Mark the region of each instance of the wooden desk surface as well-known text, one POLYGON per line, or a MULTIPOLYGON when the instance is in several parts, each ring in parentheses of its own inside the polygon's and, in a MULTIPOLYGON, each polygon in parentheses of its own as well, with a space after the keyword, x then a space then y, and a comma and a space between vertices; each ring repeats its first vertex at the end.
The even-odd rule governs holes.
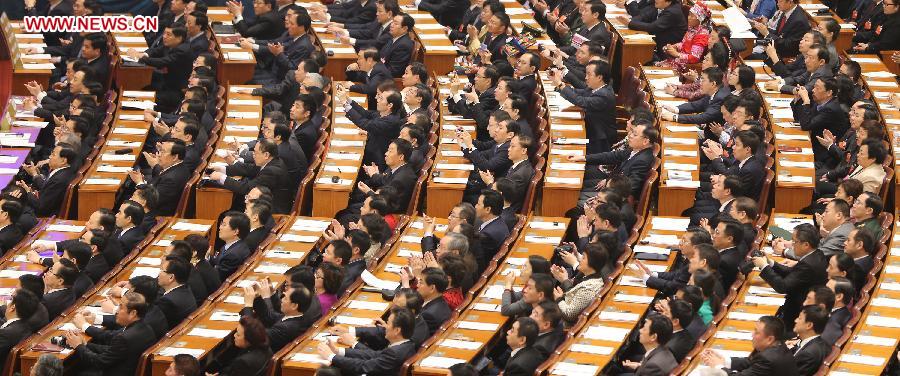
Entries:
POLYGON ((462 201, 467 179, 474 170, 474 166, 463 154, 455 139, 458 128, 471 134, 473 139, 476 139, 476 125, 474 120, 465 119, 461 116, 451 114, 446 105, 446 101, 451 95, 451 82, 456 78, 463 87, 468 81, 467 77, 455 76, 441 76, 436 78, 438 89, 438 109, 440 114, 438 122, 432 126, 438 128, 433 130, 439 136, 433 174, 428 180, 427 191, 427 215, 437 217, 443 217, 449 214, 453 206, 462 201))
POLYGON ((587 139, 583 114, 580 109, 563 98, 556 90, 549 79, 547 72, 543 71, 540 76, 549 116, 548 127, 550 134, 550 140, 549 151, 543 187, 541 214, 547 216, 563 216, 568 209, 576 206, 583 185, 584 171, 586 167, 585 162, 571 162, 566 157, 570 155, 585 155, 587 139))

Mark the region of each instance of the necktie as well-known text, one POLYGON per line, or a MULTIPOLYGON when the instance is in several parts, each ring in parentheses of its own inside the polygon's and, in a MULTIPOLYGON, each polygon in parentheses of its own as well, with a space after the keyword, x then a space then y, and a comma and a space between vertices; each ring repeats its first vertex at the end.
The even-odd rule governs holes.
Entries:
POLYGON ((786 14, 782 13, 777 31, 780 34, 785 24, 787 19, 786 14))

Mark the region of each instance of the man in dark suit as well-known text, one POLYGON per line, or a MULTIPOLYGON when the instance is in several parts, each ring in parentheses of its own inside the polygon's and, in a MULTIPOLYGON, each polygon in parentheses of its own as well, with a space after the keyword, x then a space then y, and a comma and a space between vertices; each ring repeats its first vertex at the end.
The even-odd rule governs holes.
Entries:
POLYGON ((324 18, 327 21, 348 24, 362 24, 370 22, 376 18, 376 0, 352 0, 346 1, 339 5, 332 4, 327 6, 328 14, 323 14, 317 11, 325 9, 321 6, 310 15, 318 19, 324 18))
POLYGON ((820 295, 830 297, 834 302, 832 306, 824 306, 825 310, 830 311, 829 321, 821 334, 821 338, 829 345, 833 345, 843 334, 844 329, 852 314, 849 306, 855 299, 857 292, 850 280, 844 277, 833 277, 826 282, 827 291, 820 291, 816 289, 815 293, 817 300, 820 295))
POLYGON ((367 48, 358 52, 357 62, 349 65, 346 70, 347 80, 355 82, 349 89, 352 92, 366 94, 369 110, 376 110, 376 92, 379 85, 383 82, 392 80, 394 76, 389 68, 379 60, 380 56, 379 51, 373 48, 367 48))
POLYGON ((635 370, 635 375, 668 375, 678 364, 673 355, 665 344, 668 342, 672 335, 673 326, 671 322, 667 317, 657 314, 650 314, 645 319, 643 325, 639 331, 639 341, 646 351, 641 362, 624 361, 622 366, 635 370))
MULTIPOLYGON (((800 100, 792 103, 792 109, 795 118, 800 125, 802 130, 809 132, 812 139, 823 136, 824 131, 828 130, 836 137, 842 137, 846 131, 850 128, 849 119, 836 96, 838 90, 837 81, 832 78, 826 78, 815 81, 811 94, 805 87, 799 88, 797 94, 800 100)), ((813 154, 817 162, 823 162, 827 157, 828 151, 818 142, 813 142, 813 154)))
POLYGON ((809 47, 804 53, 804 58, 802 59, 804 63, 802 73, 797 75, 792 75, 784 78, 783 82, 779 89, 780 92, 791 95, 798 94, 797 90, 799 86, 805 87, 807 91, 811 93, 817 80, 835 76, 831 67, 831 57, 826 46, 816 44, 809 47))
MULTIPOLYGON (((537 73, 541 68, 541 57, 535 53, 524 53, 519 59, 514 67, 515 85, 512 86, 512 93, 524 98, 526 103, 531 106, 537 85, 537 73)), ((524 117, 531 117, 530 107, 529 110, 520 112, 519 116, 524 117)), ((512 109, 503 108, 508 111, 512 109)))
POLYGON ((380 49, 379 54, 380 59, 388 68, 394 78, 399 78, 403 76, 406 67, 411 61, 414 45, 412 40, 409 35, 415 24, 415 20, 408 14, 401 14, 394 17, 389 28, 391 39, 380 49))
POLYGON ((589 141, 587 147, 587 153, 591 154, 609 151, 611 144, 615 138, 618 127, 615 121, 615 105, 616 101, 615 94, 608 84, 610 76, 610 67, 608 63, 599 60, 590 62, 586 65, 586 80, 589 90, 579 90, 562 81, 562 72, 552 71, 551 78, 553 84, 562 97, 583 110, 586 124, 586 134, 589 141))
POLYGON ((255 16, 254 21, 248 21, 243 18, 243 7, 240 2, 235 2, 231 1, 226 4, 229 12, 234 17, 233 24, 236 31, 244 38, 265 39, 274 39, 281 35, 285 28, 283 20, 279 18, 279 14, 273 7, 273 1, 253 1, 253 8, 255 16))
POLYGON ((269 235, 272 228, 267 225, 267 222, 272 219, 271 212, 271 207, 268 201, 257 199, 246 202, 245 213, 250 220, 250 231, 244 241, 247 246, 250 250, 256 250, 259 246, 269 235))
POLYGON ((711 67, 703 70, 700 81, 701 85, 701 89, 705 95, 700 99, 681 104, 676 107, 669 105, 664 106, 665 111, 662 111, 660 116, 665 120, 673 121, 684 124, 704 124, 716 122, 720 123, 724 121, 722 116, 721 109, 722 103, 727 96, 731 95, 731 91, 727 85, 723 85, 724 81, 724 72, 717 67, 711 67))
POLYGON ((225 242, 225 246, 216 254, 210 258, 210 264, 214 266, 218 272, 220 280, 224 281, 240 267, 251 253, 251 251, 242 240, 249 232, 249 219, 244 213, 236 212, 229 212, 222 221, 219 227, 218 236, 225 242))
POLYGON ((511 25, 510 17, 505 13, 501 12, 492 14, 489 21, 485 24, 486 33, 477 56, 476 55, 474 61, 478 64, 489 61, 492 63, 502 61, 506 61, 506 55, 504 48, 507 44, 509 37, 508 33, 511 25))
POLYGON ((363 167, 364 172, 369 176, 365 181, 360 181, 357 185, 358 191, 366 196, 374 194, 377 189, 386 186, 391 186, 397 190, 396 207, 405 209, 408 205, 417 181, 417 174, 407 162, 412 153, 412 146, 408 141, 401 139, 394 139, 389 145, 384 159, 387 167, 383 172, 378 172, 378 168, 374 163, 363 167))
POLYGON ((452 312, 443 296, 444 291, 449 287, 449 281, 446 275, 441 269, 433 267, 426 267, 422 272, 422 278, 418 281, 417 290, 422 296, 424 303, 420 315, 427 324, 429 331, 429 337, 435 333, 450 317, 452 312))
POLYGON ((481 193, 475 206, 477 219, 480 224, 478 228, 478 237, 481 244, 482 258, 478 260, 479 268, 485 267, 496 254, 503 243, 509 235, 509 230, 503 221, 499 216, 502 210, 503 202, 501 195, 496 191, 485 189, 481 193))
POLYGON ((585 200, 596 195, 599 187, 606 186, 606 179, 613 174, 621 174, 627 177, 630 183, 630 191, 635 199, 639 198, 643 187, 655 158, 652 151, 652 146, 659 141, 659 132, 654 127, 644 124, 635 124, 627 136, 629 148, 621 150, 602 152, 585 156, 568 156, 569 161, 586 163, 581 199, 585 200), (609 165, 614 166, 610 173, 600 170, 599 167, 609 165))
POLYGON ((38 169, 33 165, 23 165, 23 169, 32 177, 32 184, 28 185, 21 181, 16 182, 28 192, 28 204, 35 208, 35 214, 40 217, 48 217, 58 214, 68 190, 69 185, 76 172, 72 165, 78 157, 77 152, 69 147, 61 146, 56 146, 48 160, 49 172, 46 176, 38 173, 38 169))
POLYGON ((137 171, 129 171, 129 177, 139 187, 145 184, 153 186, 159 194, 159 205, 157 209, 158 215, 170 216, 175 214, 179 202, 184 188, 192 173, 183 162, 186 154, 186 148, 183 141, 171 139, 162 143, 161 149, 154 155, 144 153, 145 157, 149 156, 155 158, 157 162, 150 175, 147 179, 137 171))
POLYGON ((492 66, 485 66, 479 68, 474 78, 474 83, 471 90, 460 95, 458 85, 451 85, 451 95, 448 99, 448 107, 451 112, 476 121, 476 128, 477 134, 483 134, 487 135, 487 129, 490 115, 499 108, 499 104, 495 96, 495 92, 500 76, 496 69, 492 66))
POLYGON ((728 219, 720 221, 712 236, 713 245, 720 254, 720 260, 718 271, 722 279, 722 288, 729 289, 737 277, 738 268, 743 262, 745 258, 747 250, 742 247, 744 233, 739 223, 731 219, 728 219))
MULTIPOLYGON (((761 21, 751 20, 752 25, 763 38, 767 38, 773 40, 778 55, 786 57, 795 56, 799 48, 799 43, 805 33, 811 29, 806 12, 802 9, 798 8, 798 1, 794 0, 777 0, 776 4, 778 11, 773 15, 772 20, 767 22, 764 18, 761 21)), ((749 57, 751 59, 764 59, 765 55, 763 46, 757 46, 749 57)))
POLYGON ((110 60, 108 54, 108 41, 106 35, 102 33, 92 33, 84 36, 81 52, 81 58, 92 71, 91 80, 105 85, 110 75, 110 60))
POLYGON ((683 300, 669 300, 670 313, 673 330, 671 338, 665 343, 665 347, 671 352, 676 362, 680 363, 684 358, 696 346, 696 338, 685 328, 690 324, 694 316, 691 305, 683 300))
POLYGON ((620 23, 627 24, 629 29, 634 30, 644 31, 654 36, 657 45, 656 52, 656 60, 663 60, 666 55, 662 50, 667 45, 680 43, 687 29, 686 15, 684 15, 681 2, 673 0, 660 0, 653 2, 654 11, 650 11, 642 12, 629 20, 626 16, 618 16, 620 23))
POLYGON ((196 11, 185 16, 185 25, 187 32, 187 39, 193 59, 196 59, 198 55, 209 51, 209 40, 206 33, 209 26, 209 21, 207 15, 202 12, 196 11))
POLYGON ((397 375, 404 362, 416 352, 417 345, 410 340, 414 332, 415 326, 415 316, 407 308, 394 307, 385 323, 385 337, 390 344, 384 349, 376 351, 369 349, 364 345, 357 342, 350 348, 338 349, 332 341, 321 342, 318 347, 318 354, 324 359, 328 360, 331 365, 340 369, 342 373, 353 374, 365 374, 373 376, 384 376, 397 375))
POLYGON ((194 295, 187 283, 191 271, 191 267, 189 263, 177 257, 172 256, 168 256, 162 263, 158 280, 159 285, 164 291, 163 295, 156 300, 155 304, 163 313, 170 329, 178 325, 197 308, 194 295))
POLYGON ((710 349, 704 350, 700 355, 702 362, 711 367, 724 369, 726 373, 739 372, 743 375, 754 376, 797 375, 797 368, 792 354, 781 340, 785 332, 784 325, 781 320, 773 316, 763 316, 756 324, 753 333, 753 350, 749 357, 736 357, 726 358, 714 350, 710 349))
POLYGON ((310 57, 311 53, 315 50, 309 32, 311 28, 311 21, 306 13, 302 13, 286 19, 285 23, 287 27, 286 32, 277 38, 270 40, 258 39, 252 42, 241 43, 255 52, 257 59, 254 76, 254 81, 260 83, 276 82, 288 71, 296 67, 301 61, 310 57))
MULTIPOLYGON (((72 16, 74 13, 72 0, 41 1, 41 7, 36 7, 37 0, 25 0, 25 14, 32 17, 39 16, 49 16, 53 17, 66 16, 72 16)), ((49 46, 60 46, 60 38, 65 34, 58 32, 44 32, 44 42, 49 46)))
MULTIPOLYGON (((508 156, 512 163, 512 165, 506 173, 504 177, 512 182, 513 186, 513 190, 508 198, 510 209, 513 213, 519 212, 521 209, 529 188, 534 173, 534 169, 528 158, 528 151, 533 143, 533 139, 522 135, 514 135, 509 143, 508 156)), ((482 179, 488 175, 485 173, 482 179)), ((503 196, 506 202, 507 197, 503 196)), ((488 177, 489 181, 492 178, 488 177)))
POLYGON ((19 344, 23 340, 33 333, 33 328, 29 325, 29 321, 38 310, 40 303, 39 298, 29 291, 20 287, 13 294, 11 301, 5 307, 4 316, 6 320, 0 327, 0 363, 5 364, 7 359, 6 359, 12 348, 19 344))
POLYGON ((466 13, 466 10, 469 6, 469 1, 465 0, 419 0, 415 2, 419 10, 427 11, 442 25, 451 29, 457 28, 461 22, 463 17, 466 13))
POLYGON ((735 176, 726 176, 722 179, 716 179, 712 186, 709 199, 705 199, 695 200, 694 205, 682 214, 690 217, 690 226, 697 226, 705 219, 710 227, 716 227, 718 221, 722 218, 728 217, 731 209, 735 202, 736 196, 741 196, 743 193, 740 180, 735 176))
POLYGON ((43 276, 45 291, 42 302, 47 309, 49 317, 54 318, 67 309, 74 303, 75 299, 72 288, 79 275, 78 270, 71 267, 67 267, 62 264, 57 262, 43 276))
POLYGON ((488 141, 473 140, 471 133, 463 131, 456 134, 456 140, 463 152, 463 156, 471 162, 475 169, 469 173, 466 190, 464 194, 464 202, 474 202, 481 188, 487 185, 482 176, 484 174, 486 178, 505 176, 512 164, 509 155, 510 142, 512 137, 520 132, 517 126, 505 112, 497 111, 491 118, 491 126, 495 129, 491 134, 492 140, 488 141), (490 172, 490 176, 485 175, 490 172))
MULTIPOLYGON (((306 332, 310 325, 309 321, 304 319, 303 314, 308 308, 313 297, 309 291, 303 285, 293 289, 290 294, 284 294, 281 298, 280 305, 281 311, 285 316, 273 324, 267 326, 266 332, 269 339, 269 344, 273 353, 277 352, 285 346, 301 335, 306 332)), ((245 316, 253 314, 253 303, 259 292, 252 287, 244 287, 245 307, 241 309, 241 315, 245 316)))
POLYGON ((158 108, 161 112, 171 112, 183 98, 182 90, 186 87, 191 73, 193 59, 190 46, 187 42, 187 30, 182 26, 174 26, 166 29, 163 35, 163 46, 152 48, 143 53, 130 49, 127 54, 142 63, 157 69, 154 73, 154 77, 151 85, 157 92, 156 96, 158 108))
POLYGON ((274 197, 273 206, 279 207, 291 207, 293 200, 288 182, 291 177, 287 176, 283 163, 279 157, 278 148, 275 142, 264 139, 258 141, 254 147, 254 154, 253 163, 238 162, 225 167, 215 167, 216 170, 209 175, 210 180, 217 182, 234 193, 233 202, 243 201, 245 195, 254 187, 259 185, 269 188, 273 193, 274 197), (239 176, 244 178, 238 181, 230 176, 239 176))
POLYGON ((334 28, 341 36, 341 40, 356 47, 359 50, 372 47, 380 50, 393 39, 390 33, 390 29, 395 16, 400 15, 400 9, 398 3, 392 2, 376 2, 376 7, 377 11, 375 20, 364 24, 345 24, 343 31, 334 28))
POLYGON ((797 367, 798 375, 807 376, 811 376, 817 373, 823 362, 831 351, 831 345, 824 340, 820 336, 828 321, 828 312, 821 307, 813 305, 804 307, 797 318, 794 327, 794 332, 796 332, 800 341, 793 349, 794 357, 797 367))
POLYGON ((573 34, 571 44, 560 48, 561 51, 570 56, 575 55, 577 50, 581 45, 591 43, 603 46, 604 50, 608 50, 611 42, 611 34, 602 21, 606 18, 606 7, 604 3, 600 2, 588 2, 581 6, 579 10, 580 15, 583 25, 573 34))
MULTIPOLYGON (((713 184, 729 176, 735 176, 739 178, 742 187, 748 198, 759 199, 762 183, 766 174, 763 164, 755 154, 761 145, 761 141, 757 135, 751 131, 738 131, 733 137, 734 142, 732 150, 732 158, 724 158, 721 146, 716 143, 709 143, 703 146, 702 150, 710 160, 709 169, 714 175, 709 178, 713 184)), ((712 199, 710 192, 712 184, 706 185, 704 181, 694 198, 698 200, 712 199)))
POLYGON ((5 253, 16 246, 22 238, 23 234, 15 224, 22 210, 22 205, 16 201, 0 201, 0 253, 5 253))
POLYGON ((829 262, 822 251, 816 248, 819 244, 819 232, 814 225, 802 224, 794 228, 792 241, 794 254, 800 261, 787 265, 772 262, 765 257, 753 257, 753 262, 761 271, 760 276, 776 291, 786 295, 785 302, 779 310, 779 315, 785 323, 791 323, 785 325, 788 330, 792 330, 795 320, 799 314, 808 291, 811 287, 824 284, 827 280, 826 270, 829 262))
POLYGON ((557 303, 552 300, 544 300, 532 308, 530 318, 534 320, 538 327, 538 334, 533 347, 539 351, 542 357, 548 358, 565 339, 565 334, 563 329, 562 314, 557 303))
MULTIPOLYGON (((690 278, 690 265, 698 246, 702 244, 710 245, 712 241, 711 235, 704 230, 700 229, 690 229, 681 235, 678 247, 680 250, 680 256, 671 272, 651 272, 643 263, 638 260, 635 263, 637 267, 631 269, 637 271, 647 286, 661 292, 667 296, 674 295, 679 288, 686 285, 690 278)), ((717 265, 711 269, 718 269, 717 265)))
POLYGON ((128 254, 135 248, 138 243, 144 239, 145 234, 137 225, 142 222, 145 214, 143 209, 138 202, 127 200, 120 205, 119 210, 116 214, 116 230, 112 236, 120 242, 122 252, 128 254))
POLYGON ((294 102, 290 110, 290 116, 292 123, 292 128, 293 134, 308 161, 311 159, 313 153, 318 147, 317 143, 320 131, 318 126, 313 123, 313 117, 316 113, 316 106, 315 101, 308 95, 300 94, 294 102))
POLYGON ((531 317, 524 317, 516 320, 506 334, 506 339, 507 345, 513 350, 503 372, 504 375, 515 376, 525 376, 532 375, 537 367, 547 358, 534 346, 539 334, 539 329, 537 323, 531 317))
POLYGON ((84 338, 78 330, 70 330, 64 333, 68 344, 73 347, 76 354, 79 358, 79 366, 85 370, 103 370, 102 374, 107 376, 133 374, 138 367, 139 360, 144 351, 157 341, 152 328, 142 320, 148 311, 149 305, 141 294, 134 292, 130 292, 125 295, 124 300, 119 306, 116 313, 116 323, 125 329, 106 330, 85 324, 82 330, 91 337, 91 341, 86 344, 84 338))
POLYGON ((856 53, 877 54, 883 51, 895 50, 900 48, 900 32, 900 13, 898 13, 899 4, 893 3, 879 2, 883 5, 884 19, 883 23, 875 29, 875 35, 866 43, 857 43, 850 52, 856 53))

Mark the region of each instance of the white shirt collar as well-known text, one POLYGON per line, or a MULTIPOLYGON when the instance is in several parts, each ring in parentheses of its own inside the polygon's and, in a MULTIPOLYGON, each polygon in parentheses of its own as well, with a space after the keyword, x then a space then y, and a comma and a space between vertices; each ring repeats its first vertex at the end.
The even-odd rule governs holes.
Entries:
POLYGON ((163 295, 165 295, 169 293, 175 289, 176 289, 184 285, 180 284, 172 288, 165 291, 163 295))
POLYGON ((519 165, 526 160, 528 159, 526 158, 516 162, 514 162, 512 166, 511 165, 510 170, 514 169, 519 165))
POLYGON ((9 326, 13 323, 20 320, 20 319, 16 317, 17 318, 12 318, 5 322, 4 324, 0 325, 0 330, 9 326))
POLYGON ((404 343, 409 342, 409 339, 403 339, 403 340, 392 343, 388 345, 388 347, 392 347, 400 345, 404 343))
POLYGON ((491 219, 483 222, 479 229, 479 231, 483 230, 487 225, 494 221, 500 217, 494 217, 491 219))
POLYGON ((286 321, 286 320, 295 318, 302 317, 302 314, 298 314, 298 315, 285 316, 280 320, 282 321, 286 321))
POLYGON ((800 350, 807 344, 816 338, 820 337, 818 336, 820 335, 814 335, 810 337, 802 340, 800 342, 798 345, 798 351, 800 350))
POLYGON ((734 200, 733 196, 732 198, 726 201, 720 205, 719 212, 723 212, 726 206, 734 200))

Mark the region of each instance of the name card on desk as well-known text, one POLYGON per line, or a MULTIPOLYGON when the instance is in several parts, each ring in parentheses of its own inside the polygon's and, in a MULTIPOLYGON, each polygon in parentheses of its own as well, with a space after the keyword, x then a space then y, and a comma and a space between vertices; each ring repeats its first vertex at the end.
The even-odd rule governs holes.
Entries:
POLYGON ((258 113, 260 112, 256 112, 244 111, 246 112, 238 111, 228 111, 226 116, 229 118, 253 119, 258 119, 260 114, 258 113))
POLYGON ((551 177, 546 177, 545 180, 550 183, 576 185, 581 184, 581 178, 551 177))
POLYGON ((785 299, 781 297, 769 297, 748 295, 744 299, 744 303, 771 306, 780 306, 784 304, 785 299))
POLYGON ((24 69, 33 70, 51 70, 55 68, 55 65, 52 63, 24 63, 22 64, 24 69))
POLYGON ((369 318, 363 318, 343 315, 339 315, 334 318, 334 322, 339 324, 343 324, 360 327, 366 326, 370 326, 373 324, 373 320, 369 318))
POLYGON ((332 139, 329 144, 334 147, 361 147, 365 146, 364 141, 358 140, 340 140, 332 139))
POLYGON ((314 243, 320 240, 318 236, 299 235, 293 234, 283 234, 279 239, 282 241, 291 242, 310 243, 314 243))
POLYGON ((360 158, 360 154, 358 153, 346 153, 331 152, 327 153, 326 158, 330 159, 341 160, 359 160, 360 158))
POLYGON ((173 347, 167 347, 157 352, 157 355, 173 357, 176 355, 185 354, 191 355, 195 357, 195 358, 199 358, 204 352, 204 350, 200 349, 183 348, 173 347))
POLYGON ((84 184, 89 185, 118 185, 122 182, 118 179, 108 178, 90 178, 84 180, 84 184))
POLYGON ((686 138, 668 137, 664 137, 663 140, 664 143, 667 143, 683 145, 695 145, 697 144, 697 140, 693 138, 686 138))
POLYGON ((187 222, 180 221, 171 227, 172 230, 183 231, 201 232, 205 232, 209 230, 210 225, 204 224, 199 224, 187 222))
POLYGON ((874 326, 883 327, 900 328, 900 319, 889 317, 869 315, 866 320, 866 324, 874 326))
POLYGON ((443 163, 439 163, 434 167, 438 169, 449 170, 459 170, 470 171, 474 170, 474 165, 470 164, 459 164, 443 163))
POLYGON ((47 227, 47 231, 62 232, 74 232, 78 233, 83 231, 85 227, 84 226, 70 225, 59 224, 55 224, 47 227))
POLYGON ((870 304, 873 306, 883 307, 900 308, 900 299, 895 299, 889 298, 879 297, 872 300, 870 304))
POLYGON ((220 330, 200 328, 195 328, 186 334, 190 336, 209 338, 224 338, 228 336, 231 332, 230 330, 220 330))
POLYGON ((122 107, 135 108, 145 110, 150 110, 154 108, 156 104, 152 101, 146 101, 148 100, 141 101, 129 100, 127 101, 123 101, 121 104, 122 107))
POLYGON ((481 311, 494 312, 498 312, 502 311, 500 306, 496 304, 482 303, 475 303, 472 305, 472 309, 481 311))
POLYGON ((798 161, 780 160, 779 163, 782 166, 786 167, 809 168, 815 168, 814 163, 815 162, 809 161, 798 161))
POLYGON ((297 353, 293 355, 289 358, 293 361, 313 363, 327 365, 331 363, 328 360, 322 359, 319 355, 315 354, 297 353))
POLYGON ((742 321, 752 321, 754 322, 760 320, 758 319, 765 315, 761 314, 757 314, 744 312, 728 312, 730 313, 726 316, 730 319, 742 321))
POLYGON ((41 129, 49 125, 49 122, 41 121, 32 121, 16 120, 12 122, 12 125, 17 126, 24 127, 37 128, 41 128, 41 129))
POLYGON ((585 171, 585 164, 581 163, 554 162, 552 162, 551 167, 556 170, 573 171, 585 171))
POLYGON ((664 167, 668 170, 694 171, 698 169, 698 166, 695 164, 687 164, 671 162, 664 163, 664 167))
POLYGON ((225 58, 229 60, 237 60, 244 61, 251 60, 252 56, 250 52, 240 51, 227 51, 229 52, 224 52, 225 58))
POLYGON ((484 343, 478 342, 467 341, 450 339, 445 339, 438 344, 439 346, 469 350, 476 350, 480 348, 484 343))
POLYGON ((148 257, 141 257, 138 261, 139 264, 156 266, 160 266, 162 261, 162 259, 160 258, 148 257))
POLYGON ((337 127, 333 129, 334 134, 341 135, 357 135, 359 134, 359 130, 355 128, 354 128, 337 127))
POLYGON ((348 308, 355 309, 367 310, 380 311, 384 311, 388 309, 390 305, 389 303, 379 302, 371 302, 367 301, 351 300, 347 306, 348 308))
POLYGON ((598 317, 602 320, 614 321, 631 322, 635 322, 640 319, 640 315, 635 313, 624 312, 606 311, 602 311, 598 317))
POLYGON ((869 87, 889 87, 894 88, 898 87, 898 85, 896 81, 883 81, 867 80, 866 83, 869 87))
POLYGON ((550 150, 550 154, 555 155, 567 155, 565 156, 572 155, 581 156, 585 154, 584 150, 576 149, 568 149, 554 148, 550 150))
POLYGON ((880 337, 874 336, 858 335, 854 337, 853 342, 857 343, 881 346, 894 347, 896 339, 892 338, 880 337))
POLYGON ((554 375, 569 376, 575 376, 594 375, 599 371, 599 367, 591 365, 578 364, 565 362, 558 362, 554 367, 550 373, 554 375))
POLYGON ((642 239, 644 241, 653 244, 676 245, 680 242, 679 236, 673 235, 651 234, 642 239))
POLYGON ((128 278, 133 278, 139 276, 151 276, 149 277, 157 278, 161 270, 157 267, 135 267, 130 277, 128 278))
POLYGON ((261 265, 256 267, 253 271, 256 273, 273 274, 282 274, 289 270, 291 266, 283 265, 261 265))
POLYGON ((558 244, 562 241, 561 237, 538 236, 536 235, 525 235, 524 241, 529 243, 550 244, 558 244))
POLYGON ((569 350, 573 352, 587 353, 591 354, 604 355, 610 355, 613 349, 612 347, 591 345, 581 344, 572 344, 569 350))
POLYGON ((437 177, 433 178, 433 180, 437 183, 452 184, 466 184, 468 179, 464 177, 462 178, 437 177))
MULTIPOLYGON (((670 187, 687 188, 700 188, 700 181, 684 180, 680 180, 666 179, 666 185, 670 187)), ((671 172, 673 171, 668 171, 671 172)))
POLYGON ((421 360, 420 365, 421 367, 432 368, 437 368, 446 369, 451 367, 454 365, 462 363, 466 363, 466 360, 454 358, 435 356, 429 356, 421 360))
POLYGON ((349 47, 329 47, 325 50, 330 51, 334 54, 355 54, 356 52, 355 48, 349 47))
POLYGON ((460 150, 441 150, 441 155, 445 157, 463 157, 464 153, 460 150))
POLYGON ((616 294, 613 301, 619 302, 623 302, 643 304, 647 304, 653 301, 653 296, 648 296, 625 294, 616 294))
POLYGON ((216 311, 210 316, 210 320, 217 321, 223 321, 236 322, 240 320, 241 315, 236 312, 220 311, 216 311))
POLYGON ((468 321, 459 321, 457 327, 461 329, 467 329, 483 331, 496 331, 500 325, 492 323, 487 323, 468 321))
POLYGON ((726 331, 720 330, 715 333, 716 338, 726 339, 741 340, 752 341, 752 332, 746 331, 726 331))
POLYGON ((840 358, 841 361, 851 363, 861 364, 873 366, 882 366, 885 362, 885 358, 862 355, 842 354, 840 358))
POLYGON ((122 155, 116 154, 104 154, 101 156, 101 160, 108 161, 135 161, 136 159, 136 155, 132 154, 126 154, 122 155))
POLYGON ((300 260, 306 252, 296 252, 280 250, 268 250, 265 255, 270 258, 291 259, 295 259, 300 260))
POLYGON ((649 253, 665 255, 669 255, 672 251, 667 248, 665 248, 647 245, 636 245, 634 248, 634 252, 639 253, 649 253))
POLYGON ((139 135, 143 135, 147 134, 148 130, 147 129, 137 128, 120 127, 116 127, 114 128, 113 129, 113 133, 116 134, 139 135))
POLYGON ((629 329, 599 325, 595 325, 587 329, 582 335, 584 338, 608 341, 622 341, 631 331, 629 329))
POLYGON ((531 221, 529 224, 529 228, 537 229, 552 230, 563 230, 566 228, 564 223, 556 222, 535 221, 531 221))
POLYGON ((782 182, 801 183, 812 183, 814 179, 810 176, 796 176, 778 175, 778 181, 782 182))

